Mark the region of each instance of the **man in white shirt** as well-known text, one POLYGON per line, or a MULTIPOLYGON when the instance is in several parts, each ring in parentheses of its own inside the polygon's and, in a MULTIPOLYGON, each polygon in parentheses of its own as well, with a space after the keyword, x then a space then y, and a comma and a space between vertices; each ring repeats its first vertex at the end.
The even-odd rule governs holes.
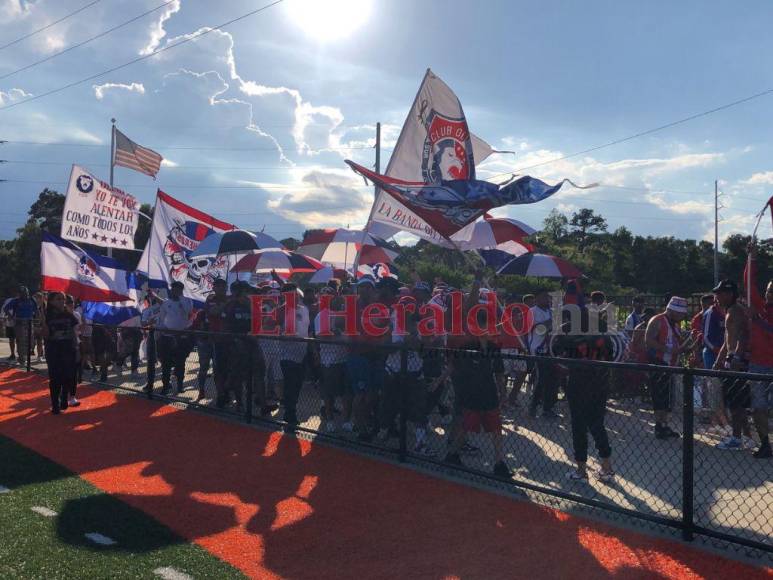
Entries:
MULTIPOLYGON (((530 310, 533 324, 528 337, 529 352, 533 355, 544 356, 550 356, 550 336, 553 329, 553 318, 551 308, 551 298, 548 290, 542 290, 535 294, 535 305, 530 310)), ((553 408, 557 402, 558 382, 555 365, 547 361, 539 361, 537 365, 537 380, 529 407, 529 415, 536 418, 537 406, 542 405, 542 418, 554 419, 558 417, 553 408)))
MULTIPOLYGON (((162 394, 168 394, 171 389, 170 379, 173 367, 177 378, 176 387, 178 391, 184 390, 183 384, 185 371, 185 362, 191 350, 191 341, 189 337, 179 332, 169 333, 159 332, 157 338, 158 353, 162 366, 162 394)), ((193 309, 192 300, 183 296, 184 285, 180 282, 176 281, 171 284, 169 299, 162 303, 160 308, 157 328, 166 330, 181 331, 188 329, 191 322, 190 318, 193 309)))
MULTIPOLYGON (((284 411, 284 419, 290 428, 298 423, 296 408, 299 395, 304 381, 306 368, 304 362, 307 351, 307 343, 303 341, 283 341, 282 350, 280 356, 280 365, 284 379, 283 403, 284 411)), ((291 337, 308 338, 309 326, 309 314, 308 309, 303 303, 303 293, 293 284, 285 284, 282 288, 282 295, 294 292, 296 293, 294 306, 286 301, 282 306, 279 313, 282 336, 291 337), (288 328, 285 324, 288 319, 286 310, 294 308, 294 329, 288 328)))

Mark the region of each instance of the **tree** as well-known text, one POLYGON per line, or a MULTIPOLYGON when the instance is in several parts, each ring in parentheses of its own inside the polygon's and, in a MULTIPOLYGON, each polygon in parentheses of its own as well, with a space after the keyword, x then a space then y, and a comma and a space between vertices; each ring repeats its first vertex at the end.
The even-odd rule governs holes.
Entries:
POLYGON ((580 251, 583 251, 592 235, 607 232, 607 222, 602 216, 598 215, 591 209, 583 208, 573 214, 568 224, 572 229, 572 234, 577 238, 580 251))
POLYGON ((568 227, 569 223, 567 217, 554 208, 544 220, 542 232, 549 240, 555 243, 559 243, 567 237, 568 233, 568 227))
POLYGON ((56 191, 45 188, 39 195, 38 199, 32 204, 28 213, 30 220, 34 220, 40 228, 53 234, 59 236, 61 231, 62 218, 66 196, 61 194, 56 191))

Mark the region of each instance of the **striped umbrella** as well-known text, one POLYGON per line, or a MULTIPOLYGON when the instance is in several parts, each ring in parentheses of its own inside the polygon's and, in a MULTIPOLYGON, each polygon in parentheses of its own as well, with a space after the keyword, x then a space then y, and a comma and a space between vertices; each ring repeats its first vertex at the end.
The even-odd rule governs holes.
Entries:
POLYGON ((498 270, 497 274, 505 274, 535 277, 558 278, 577 278, 583 275, 575 266, 563 259, 553 256, 535 253, 527 253, 510 261, 498 270))
POLYGON ((293 274, 293 273, 314 272, 324 267, 318 260, 292 251, 279 249, 268 249, 264 250, 258 250, 241 258, 230 270, 235 273, 246 272, 264 273, 274 270, 278 272, 293 274))
POLYGON ((493 249, 506 242, 519 242, 523 244, 522 240, 537 232, 533 228, 522 222, 514 219, 483 217, 485 218, 467 226, 455 234, 451 238, 461 250, 493 249))
POLYGON ((391 263, 398 254, 383 240, 366 232, 363 237, 362 230, 336 229, 324 229, 322 230, 313 230, 307 233, 297 251, 302 254, 312 257, 322 262, 344 269, 352 265, 359 249, 361 249, 360 263, 373 263, 378 262, 391 263))
POLYGON ((255 233, 242 230, 234 230, 221 233, 214 233, 207 236, 191 254, 191 258, 222 255, 243 254, 259 250, 271 248, 282 249, 282 244, 270 236, 261 232, 255 233))

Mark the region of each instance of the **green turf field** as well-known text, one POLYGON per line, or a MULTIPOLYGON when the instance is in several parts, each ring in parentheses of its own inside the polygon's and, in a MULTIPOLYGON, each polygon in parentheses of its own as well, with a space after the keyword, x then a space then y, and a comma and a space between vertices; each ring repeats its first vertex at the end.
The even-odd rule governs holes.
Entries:
POLYGON ((0 435, 0 485, 10 490, 0 493, 0 579, 109 578, 164 578, 164 572, 156 570, 169 568, 193 578, 243 578, 240 572, 198 547, 185 541, 143 513, 98 490, 62 467, 0 435), (114 541, 114 545, 99 545, 86 538, 87 533, 99 533, 114 541), (58 515, 36 513, 32 507, 51 510, 58 515))

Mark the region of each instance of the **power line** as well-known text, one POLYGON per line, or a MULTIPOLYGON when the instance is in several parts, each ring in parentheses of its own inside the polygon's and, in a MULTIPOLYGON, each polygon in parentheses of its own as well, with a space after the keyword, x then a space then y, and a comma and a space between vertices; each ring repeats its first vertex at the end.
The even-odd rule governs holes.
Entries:
MULTIPOLYGON (((209 150, 218 151, 276 151, 276 147, 265 147, 261 148, 217 147, 169 146, 149 145, 155 150, 200 150, 205 151, 209 150)), ((46 142, 5 140, 0 142, 0 144, 21 145, 61 146, 76 147, 87 147, 106 148, 110 146, 109 144, 78 143, 66 142, 46 142)), ((363 150, 369 150, 374 148, 371 146, 351 146, 349 147, 333 147, 314 149, 315 152, 328 151, 363 150)), ((296 145, 279 145, 284 149, 290 149, 296 145)))
POLYGON ((133 18, 102 32, 88 39, 67 48, 57 53, 52 54, 47 57, 0 76, 0 81, 18 73, 29 69, 51 60, 68 52, 100 38, 131 23, 176 1, 177 0, 168 0, 168 1, 133 18))
POLYGON ((184 44, 227 26, 264 11, 284 1, 282 0, 276 0, 262 7, 251 11, 225 22, 217 26, 205 29, 201 29, 195 33, 173 44, 155 50, 148 54, 140 56, 125 63, 54 89, 27 98, 23 100, 11 103, 0 108, 1 111, 25 104, 38 99, 54 94, 101 77, 136 63, 147 59, 166 51, 184 44))
POLYGON ((41 28, 31 32, 4 45, 0 46, 0 50, 2 50, 18 43, 32 36, 50 28, 94 5, 102 0, 93 0, 93 1, 72 12, 53 22, 41 28))
POLYGON ((511 172, 502 173, 489 176, 489 179, 506 176, 523 171, 550 164, 555 162, 572 158, 629 141, 667 129, 696 119, 716 113, 767 95, 773 94, 773 88, 765 90, 716 107, 669 123, 631 135, 573 153, 551 159, 532 165, 515 169, 511 172))

